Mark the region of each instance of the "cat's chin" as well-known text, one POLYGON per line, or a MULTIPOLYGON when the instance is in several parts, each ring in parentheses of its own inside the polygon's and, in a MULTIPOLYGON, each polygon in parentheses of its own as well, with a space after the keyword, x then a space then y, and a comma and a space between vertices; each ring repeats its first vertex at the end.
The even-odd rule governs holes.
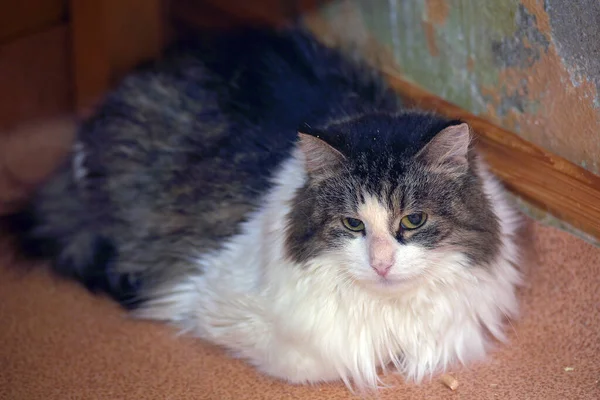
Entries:
POLYGON ((410 290, 415 289, 419 284, 419 277, 409 277, 405 278, 399 277, 383 278, 379 277, 375 277, 371 279, 363 281, 363 285, 373 292, 387 296, 393 296, 397 294, 405 293, 410 290))

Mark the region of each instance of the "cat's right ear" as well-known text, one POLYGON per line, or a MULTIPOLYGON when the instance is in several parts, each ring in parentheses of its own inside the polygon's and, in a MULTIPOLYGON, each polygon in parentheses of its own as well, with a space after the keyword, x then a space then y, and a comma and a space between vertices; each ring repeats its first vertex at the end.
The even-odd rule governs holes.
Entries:
POLYGON ((468 124, 464 123, 448 126, 441 131, 418 153, 416 157, 422 160, 439 171, 452 174, 461 174, 467 172, 469 165, 468 156, 472 137, 471 130, 468 124))
POLYGON ((298 134, 299 138, 298 145, 304 157, 305 168, 309 176, 316 179, 323 179, 332 175, 337 171, 342 164, 345 158, 340 152, 324 141, 314 136, 300 132, 298 134))

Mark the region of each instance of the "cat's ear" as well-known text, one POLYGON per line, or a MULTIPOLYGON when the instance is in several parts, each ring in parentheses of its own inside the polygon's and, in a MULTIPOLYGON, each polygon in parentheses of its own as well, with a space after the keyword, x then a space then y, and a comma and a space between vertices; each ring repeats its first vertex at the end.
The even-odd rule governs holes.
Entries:
POLYGON ((429 165, 439 169, 441 171, 445 171, 451 173, 465 173, 468 169, 468 154, 471 141, 471 130, 468 124, 462 122, 461 124, 449 126, 438 133, 416 156, 429 165))
POLYGON ((342 164, 345 158, 340 152, 324 141, 314 136, 300 132, 298 134, 299 138, 298 145, 304 156, 305 166, 307 172, 310 176, 318 178, 324 178, 334 173, 342 164))

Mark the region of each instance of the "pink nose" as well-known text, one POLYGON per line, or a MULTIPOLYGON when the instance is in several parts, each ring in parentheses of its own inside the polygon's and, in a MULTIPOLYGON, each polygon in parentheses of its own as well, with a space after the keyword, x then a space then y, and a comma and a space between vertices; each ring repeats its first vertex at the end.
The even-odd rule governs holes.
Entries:
POLYGON ((388 274, 393 264, 391 263, 377 263, 371 265, 372 267, 379 276, 384 277, 388 274))

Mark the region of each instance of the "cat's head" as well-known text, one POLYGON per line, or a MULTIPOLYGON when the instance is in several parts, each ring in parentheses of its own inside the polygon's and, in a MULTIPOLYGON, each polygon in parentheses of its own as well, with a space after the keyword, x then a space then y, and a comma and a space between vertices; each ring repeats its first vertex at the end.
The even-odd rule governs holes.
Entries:
POLYGON ((448 121, 432 115, 411 112, 399 114, 371 114, 332 123, 320 128, 305 127, 300 134, 298 144, 308 178, 307 184, 296 193, 289 216, 286 246, 289 255, 295 262, 304 263, 320 259, 337 268, 345 282, 356 282, 386 292, 393 293, 424 279, 443 281, 456 271, 446 271, 448 264, 456 268, 484 268, 496 255, 501 243, 499 222, 485 193, 468 125, 459 121, 448 121))

